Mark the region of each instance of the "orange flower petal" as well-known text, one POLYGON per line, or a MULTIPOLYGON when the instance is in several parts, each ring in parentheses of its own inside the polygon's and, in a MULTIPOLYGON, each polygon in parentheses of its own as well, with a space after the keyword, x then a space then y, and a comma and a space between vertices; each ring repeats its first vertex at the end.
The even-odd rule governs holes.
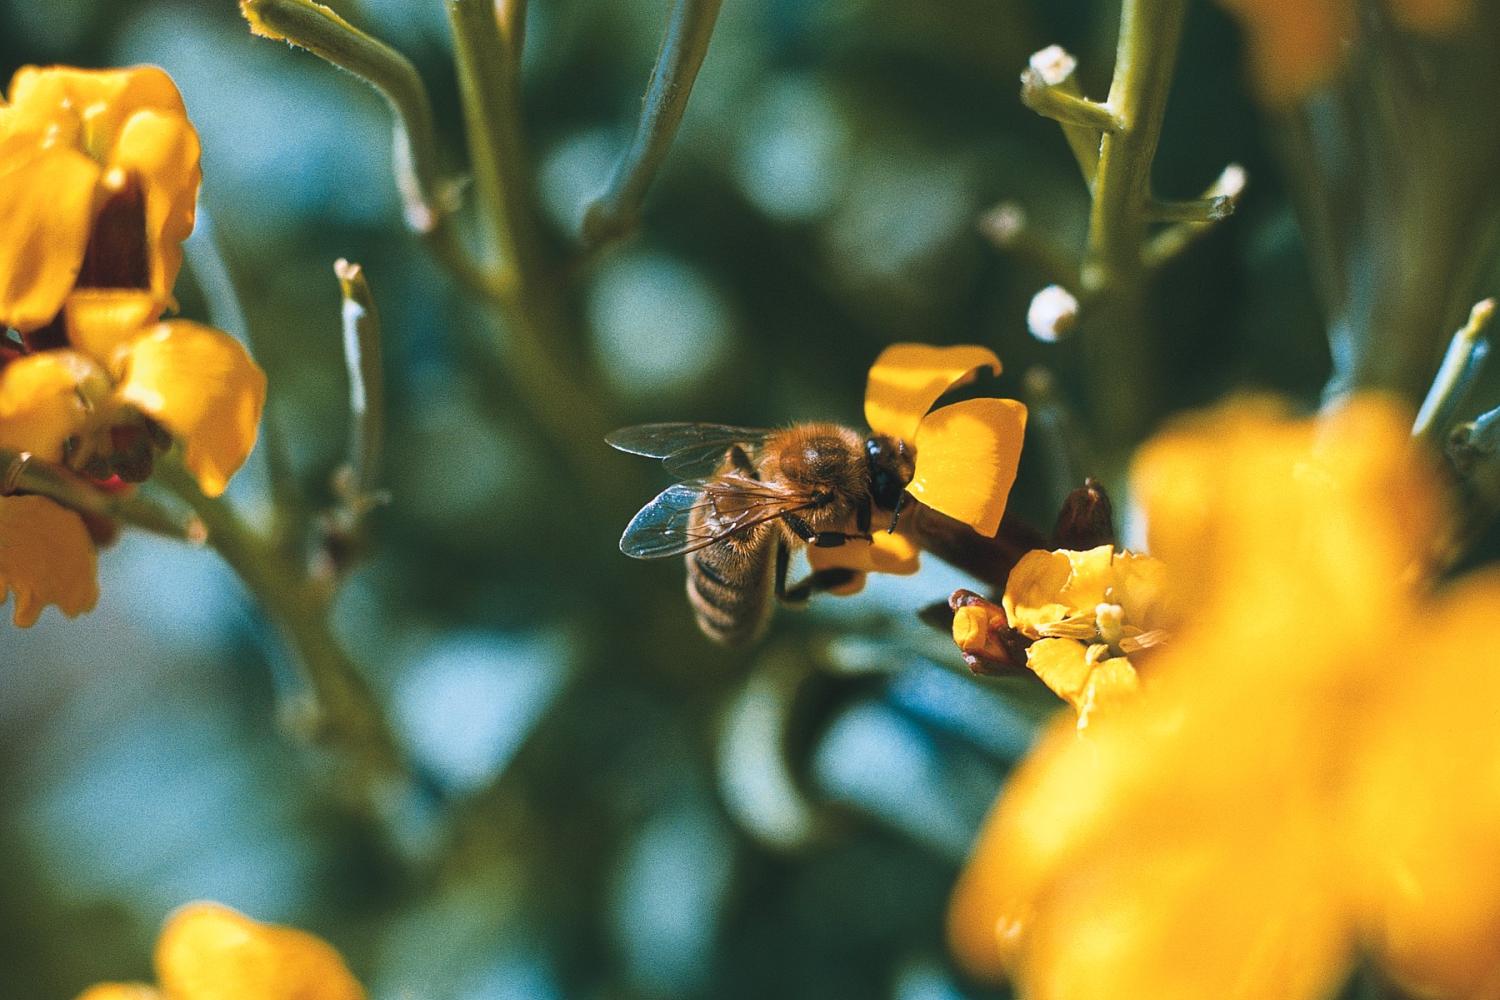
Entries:
POLYGON ((21 357, 7 365, 0 373, 0 447, 30 453, 49 462, 62 461, 64 442, 86 427, 89 416, 87 396, 100 395, 107 390, 103 373, 85 356, 74 351, 56 350, 21 357), (89 383, 94 383, 100 388, 92 390, 89 383))
POLYGON ((873 543, 860 540, 851 541, 841 546, 827 548, 811 547, 807 549, 809 562, 814 571, 833 568, 846 568, 864 572, 877 572, 908 576, 919 569, 919 551, 915 544, 903 534, 877 530, 873 536, 873 543))
POLYGON ((15 136, 0 140, 0 323, 26 332, 47 324, 57 314, 79 273, 95 211, 95 188, 101 172, 99 165, 77 150, 63 146, 32 150, 29 137, 15 136))
POLYGON ((153 66, 103 70, 30 66, 19 69, 11 80, 9 109, 14 129, 44 131, 51 126, 76 124, 81 127, 80 139, 83 150, 101 163, 106 163, 129 116, 142 109, 155 109, 185 118, 186 111, 177 88, 165 71, 153 66))
POLYGON ((1353 27, 1353 4, 1347 0, 1221 0, 1222 5, 1240 21, 1245 33, 1253 75, 1264 100, 1272 104, 1287 104, 1299 99, 1330 79, 1338 67, 1343 39, 1353 27))
POLYGON ((868 426, 875 432, 913 443, 919 424, 932 406, 946 391, 972 380, 980 368, 988 367, 998 375, 1002 366, 994 352, 979 346, 936 347, 920 344, 895 344, 882 351, 869 372, 865 398, 865 415, 868 426))
POLYGON ((915 434, 916 459, 914 476, 907 490, 922 503, 969 525, 986 537, 997 533, 1015 477, 1024 436, 1027 408, 1015 400, 987 399, 967 400, 938 409, 922 420, 915 434))
POLYGON ((218 496, 253 448, 266 393, 265 375, 239 342, 221 331, 187 321, 163 322, 125 347, 125 372, 117 395, 159 421, 184 443, 184 463, 207 495, 218 496))
POLYGON ((94 986, 78 996, 75 1000, 166 1000, 160 992, 153 987, 143 984, 108 983, 94 986))
POLYGON ((150 287, 157 299, 167 302, 182 262, 181 242, 188 237, 194 228, 197 192, 201 181, 199 140, 194 128, 183 114, 144 110, 131 114, 120 133, 109 167, 122 170, 140 183, 145 202, 145 217, 150 287))
POLYGON ((192 903, 170 917, 156 945, 155 964, 162 991, 174 1000, 302 1000, 363 1000, 365 993, 336 951, 320 938, 296 929, 260 923, 226 907, 212 903, 192 903))
POLYGON ((1500 576, 1493 568, 1454 587, 1421 613, 1421 629, 1411 629, 1406 650, 1392 650, 1392 661, 1413 665, 1390 676, 1395 686, 1384 703, 1388 710, 1372 725, 1354 765, 1352 843, 1365 851, 1357 867, 1365 876, 1359 885, 1369 944, 1383 957, 1385 967, 1415 996, 1492 997, 1500 980, 1500 898, 1491 888, 1493 875, 1500 867, 1500 754, 1496 753, 1495 705, 1500 702, 1500 675, 1478 634, 1500 609, 1500 576))
POLYGON ((9 594, 14 594, 13 622, 20 628, 33 625, 46 605, 53 604, 70 617, 92 609, 98 600, 95 550, 81 516, 39 496, 0 496, 0 602, 9 594))
POLYGON ((70 294, 65 305, 65 319, 68 338, 73 345, 90 355, 118 376, 123 358, 116 358, 117 352, 158 319, 162 310, 160 302, 150 293, 138 290, 84 289, 70 294))

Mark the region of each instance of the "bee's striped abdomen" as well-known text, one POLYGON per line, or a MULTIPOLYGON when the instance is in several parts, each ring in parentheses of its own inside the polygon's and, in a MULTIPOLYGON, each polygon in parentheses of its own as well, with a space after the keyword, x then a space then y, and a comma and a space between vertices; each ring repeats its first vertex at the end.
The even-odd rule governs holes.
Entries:
POLYGON ((757 638, 770 618, 772 585, 771 572, 776 531, 764 525, 741 538, 727 538, 685 556, 687 572, 686 590, 700 629, 711 639, 725 645, 740 645, 757 638))

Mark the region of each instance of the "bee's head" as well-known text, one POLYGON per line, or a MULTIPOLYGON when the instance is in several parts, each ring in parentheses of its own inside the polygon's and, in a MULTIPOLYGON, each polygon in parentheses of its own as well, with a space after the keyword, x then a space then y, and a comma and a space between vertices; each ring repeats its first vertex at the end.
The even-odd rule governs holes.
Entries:
POLYGON ((865 446, 870 475, 871 497, 877 507, 895 512, 898 508, 904 491, 914 472, 914 454, 904 441, 883 435, 873 435, 866 439, 865 446))

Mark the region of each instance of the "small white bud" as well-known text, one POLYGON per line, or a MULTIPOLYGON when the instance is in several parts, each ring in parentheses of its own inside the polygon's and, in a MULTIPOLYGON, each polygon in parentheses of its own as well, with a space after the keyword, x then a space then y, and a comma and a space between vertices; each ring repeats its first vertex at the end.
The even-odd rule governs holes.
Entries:
POLYGON ((1027 325, 1033 336, 1044 342, 1053 343, 1058 341, 1069 333, 1076 324, 1079 310, 1079 303, 1074 295, 1059 285, 1050 285, 1037 293, 1031 301, 1027 315, 1027 325))
POLYGON ((1212 193, 1218 195, 1237 200, 1243 192, 1247 184, 1248 176, 1244 167, 1236 163, 1231 163, 1225 167, 1212 189, 1212 193))
POLYGON ((1021 234, 1026 226, 1027 220, 1024 208, 1017 203, 1008 201, 1000 203, 982 215, 979 221, 979 228, 982 234, 998 246, 1004 247, 1012 244, 1021 234))
POLYGON ((1030 69, 1037 74, 1041 81, 1048 86, 1057 86, 1072 76, 1077 66, 1077 59, 1061 46, 1054 44, 1032 54, 1029 59, 1030 69))

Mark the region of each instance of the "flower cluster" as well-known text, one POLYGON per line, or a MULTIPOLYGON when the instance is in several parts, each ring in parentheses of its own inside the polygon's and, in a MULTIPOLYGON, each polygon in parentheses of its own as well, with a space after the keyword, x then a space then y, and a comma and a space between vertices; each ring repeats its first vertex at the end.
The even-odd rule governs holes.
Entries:
MULTIPOLYGON (((158 454, 176 443, 182 447, 182 461, 206 494, 219 495, 252 449, 265 396, 265 377, 240 343, 224 332, 186 320, 163 320, 182 261, 182 242, 192 230, 200 178, 198 139, 172 80, 155 67, 105 71, 30 67, 18 71, 0 108, 0 325, 8 329, 0 348, 0 444, 12 469, 27 461, 55 463, 103 490, 122 492, 149 477, 158 454)), ((96 602, 94 537, 83 517, 39 496, 17 495, 10 471, 0 489, 0 598, 15 593, 14 622, 31 625, 48 603, 73 616, 96 602)))
POLYGON ((364 1000, 366 994, 336 951, 322 939, 293 928, 260 923, 226 907, 212 903, 192 903, 170 916, 158 939, 154 959, 158 985, 115 983, 99 984, 85 991, 77 1000, 331 1000, 364 1000))
MULTIPOLYGON (((1060 721, 1019 769, 983 829, 951 909, 951 937, 960 956, 979 971, 1010 973, 1023 995, 1036 998, 1270 996, 1299 1000, 1332 995, 1357 955, 1371 955, 1414 996, 1492 996, 1500 962, 1500 737, 1494 724, 1500 676, 1483 634, 1500 604, 1500 579, 1491 573, 1439 587, 1431 580, 1431 552, 1444 515, 1434 472, 1410 443, 1408 415, 1384 399, 1359 399, 1315 421, 1291 421, 1266 401, 1241 402, 1167 432, 1138 457, 1133 479, 1148 518, 1150 548, 1166 567, 1166 586, 1180 606, 1170 640, 1152 653, 1149 684, 1084 730, 1060 721)), ((1040 589, 1022 581, 1006 596, 1021 619, 1022 592, 1062 593, 1055 580, 1080 577, 1076 559, 1036 559, 1040 589)), ((1038 615, 1041 622, 1067 622, 1093 592, 1038 615)))

